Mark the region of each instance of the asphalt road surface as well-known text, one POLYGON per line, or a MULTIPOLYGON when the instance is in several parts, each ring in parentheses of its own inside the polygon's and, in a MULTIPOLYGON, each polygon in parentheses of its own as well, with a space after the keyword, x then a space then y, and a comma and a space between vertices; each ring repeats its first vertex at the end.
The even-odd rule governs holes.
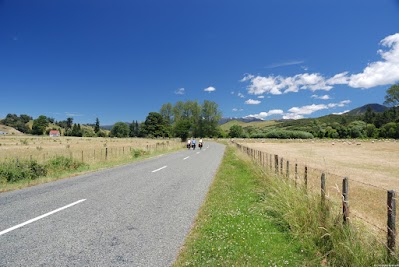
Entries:
POLYGON ((0 266, 169 266, 173 263, 203 201, 220 163, 225 149, 224 145, 206 141, 202 150, 186 150, 127 165, 11 192, 0 194, 0 266))

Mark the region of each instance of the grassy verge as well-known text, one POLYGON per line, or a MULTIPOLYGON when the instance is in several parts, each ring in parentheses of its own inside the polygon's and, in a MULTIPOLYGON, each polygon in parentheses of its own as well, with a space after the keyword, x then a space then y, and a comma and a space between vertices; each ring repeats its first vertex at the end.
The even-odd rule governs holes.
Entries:
POLYGON ((276 177, 270 173, 267 173, 267 179, 269 184, 264 204, 268 214, 273 215, 273 219, 277 222, 281 223, 285 228, 289 230, 292 236, 301 243, 301 247, 314 259, 307 265, 340 266, 395 266, 399 263, 397 258, 388 254, 386 246, 377 239, 366 227, 359 222, 350 221, 346 224, 343 223, 342 213, 340 204, 327 201, 322 205, 320 195, 306 193, 302 188, 296 188, 293 182, 281 177, 276 177))
POLYGON ((228 147, 221 165, 202 208, 181 252, 173 266, 302 266, 305 259, 300 243, 292 239, 287 229, 282 227, 269 218, 269 215, 265 213, 264 201, 267 185, 262 175, 257 167, 237 154, 234 148, 228 147))
POLYGON ((261 167, 255 164, 245 155, 231 147, 227 148, 225 156, 202 208, 180 254, 173 266, 388 266, 398 266, 398 258, 388 255, 386 247, 362 225, 353 222, 343 226, 340 206, 326 201, 322 206, 320 196, 311 194, 297 188, 292 182, 261 169, 261 167))
POLYGON ((0 193, 2 192, 11 191, 58 180, 75 176, 99 170, 123 165, 168 153, 180 150, 181 149, 166 149, 164 150, 160 150, 147 152, 143 150, 134 150, 130 157, 115 158, 107 161, 93 163, 91 164, 86 164, 75 160, 69 161, 69 158, 61 157, 56 157, 51 159, 45 164, 41 165, 34 161, 27 161, 27 171, 24 171, 21 167, 21 162, 11 161, 7 163, 0 163, 0 193), (32 169, 31 164, 41 166, 46 170, 44 175, 27 175, 24 173, 30 173, 32 169), (16 174, 11 177, 16 177, 19 179, 10 179, 10 172, 9 168, 16 174), (5 173, 4 170, 8 170, 5 173))

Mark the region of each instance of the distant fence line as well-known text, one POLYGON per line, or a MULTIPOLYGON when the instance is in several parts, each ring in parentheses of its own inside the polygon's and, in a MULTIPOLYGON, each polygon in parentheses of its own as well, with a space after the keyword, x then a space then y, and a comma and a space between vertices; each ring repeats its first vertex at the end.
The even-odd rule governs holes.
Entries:
MULTIPOLYGON (((386 190, 386 189, 359 181, 350 180, 351 183, 354 182, 366 187, 370 187, 385 192, 387 197, 385 202, 386 212, 386 230, 379 226, 356 214, 350 209, 349 202, 350 197, 349 192, 349 177, 341 177, 342 187, 340 191, 338 187, 336 192, 340 192, 340 196, 342 208, 342 220, 344 224, 349 223, 351 216, 355 217, 381 231, 386 234, 386 246, 390 254, 397 255, 396 230, 396 213, 398 209, 396 202, 397 197, 395 190, 386 190)), ((299 186, 306 191, 309 190, 310 170, 306 165, 301 167, 295 162, 293 173, 292 174, 290 161, 278 155, 265 152, 232 141, 238 149, 249 156, 254 161, 262 167, 279 177, 283 177, 289 179, 293 179, 295 186, 299 188, 299 186), (303 172, 299 171, 303 168, 303 172)), ((319 172, 320 181, 320 193, 321 201, 323 204, 327 196, 326 179, 326 173, 320 170, 312 169, 312 173, 319 172)))
POLYGON ((31 153, 26 153, 23 155, 14 156, 16 155, 9 156, 11 157, 6 156, 0 159, 0 161, 17 160, 34 160, 40 163, 44 163, 49 160, 55 157, 62 156, 71 158, 85 163, 102 162, 119 159, 132 156, 135 153, 139 153, 136 155, 147 154, 153 152, 168 150, 183 147, 183 145, 179 142, 171 142, 167 141, 154 144, 149 144, 134 146, 110 146, 102 148, 92 148, 76 149, 78 148, 70 149, 69 148, 47 151, 44 149, 40 149, 31 153))

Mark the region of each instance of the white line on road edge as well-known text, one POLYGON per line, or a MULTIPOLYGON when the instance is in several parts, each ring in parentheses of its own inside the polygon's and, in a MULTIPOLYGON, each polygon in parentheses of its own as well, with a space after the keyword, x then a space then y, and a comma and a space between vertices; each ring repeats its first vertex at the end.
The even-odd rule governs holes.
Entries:
POLYGON ((164 166, 160 168, 152 171, 154 173, 163 169, 167 167, 168 166, 164 166))
POLYGON ((197 154, 201 153, 199 152, 195 153, 197 154))
POLYGON ((32 223, 36 221, 44 218, 48 216, 63 210, 73 206, 82 202, 86 200, 87 199, 82 199, 80 200, 65 206, 52 211, 25 222, 12 227, 7 229, 0 232, 0 236, 26 225, 32 223))
POLYGON ((184 160, 185 160, 189 158, 191 156, 188 156, 183 159, 184 160))

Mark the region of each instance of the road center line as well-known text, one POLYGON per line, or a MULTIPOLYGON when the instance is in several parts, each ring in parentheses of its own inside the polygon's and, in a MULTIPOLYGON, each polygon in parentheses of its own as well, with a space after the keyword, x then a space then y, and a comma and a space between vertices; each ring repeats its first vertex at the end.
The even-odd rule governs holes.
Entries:
POLYGON ((186 157, 182 160, 185 160, 191 157, 189 156, 186 157))
POLYGON ((7 229, 0 232, 0 236, 17 229, 26 225, 34 222, 44 218, 48 216, 63 210, 69 208, 86 200, 87 199, 82 199, 80 200, 65 206, 52 211, 37 217, 20 224, 17 225, 7 229))
POLYGON ((160 168, 152 171, 152 173, 154 173, 163 169, 167 167, 168 166, 164 166, 160 168))

